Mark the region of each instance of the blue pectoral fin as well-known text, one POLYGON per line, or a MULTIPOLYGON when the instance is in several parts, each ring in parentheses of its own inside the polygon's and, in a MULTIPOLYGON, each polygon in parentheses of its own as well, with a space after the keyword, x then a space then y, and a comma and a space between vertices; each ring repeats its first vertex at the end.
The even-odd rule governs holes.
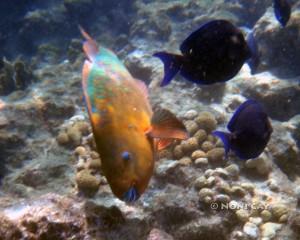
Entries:
POLYGON ((154 57, 158 57, 164 64, 164 77, 160 85, 162 87, 168 85, 170 82, 178 72, 180 70, 181 64, 181 56, 179 55, 172 54, 165 52, 158 52, 153 55, 154 57))
POLYGON ((225 153, 225 158, 227 158, 230 148, 230 133, 223 132, 219 131, 214 131, 212 134, 220 138, 222 141, 224 145, 225 153))
POLYGON ((124 194, 123 198, 123 202, 124 201, 129 203, 134 202, 139 198, 139 195, 137 189, 134 187, 130 187, 128 191, 124 194))

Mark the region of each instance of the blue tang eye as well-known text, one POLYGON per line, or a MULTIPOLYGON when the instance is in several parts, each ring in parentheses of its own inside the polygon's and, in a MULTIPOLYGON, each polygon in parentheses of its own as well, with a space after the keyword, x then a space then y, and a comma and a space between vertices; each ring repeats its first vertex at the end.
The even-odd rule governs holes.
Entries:
POLYGON ((122 159, 127 161, 131 159, 131 156, 129 152, 126 151, 122 153, 122 159))

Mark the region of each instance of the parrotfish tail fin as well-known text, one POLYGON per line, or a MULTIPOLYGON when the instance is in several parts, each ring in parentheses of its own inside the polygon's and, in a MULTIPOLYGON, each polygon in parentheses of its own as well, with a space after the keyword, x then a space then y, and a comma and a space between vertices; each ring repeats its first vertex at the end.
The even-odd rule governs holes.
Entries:
POLYGON ((175 115, 169 111, 165 109, 159 109, 155 111, 151 120, 151 128, 148 133, 150 137, 159 139, 157 140, 156 141, 157 149, 160 150, 168 146, 172 143, 174 139, 182 139, 180 140, 186 139, 189 137, 188 133, 183 123, 178 119, 177 119, 175 115))
POLYGON ((228 156, 228 155, 230 148, 231 143, 230 140, 230 133, 228 133, 220 131, 214 131, 212 134, 215 136, 219 137, 222 141, 224 145, 225 153, 225 158, 229 157, 228 156))
POLYGON ((247 62, 251 70, 251 73, 252 75, 256 73, 257 71, 257 69, 260 63, 260 55, 256 40, 255 39, 253 32, 251 31, 247 36, 247 44, 249 48, 250 52, 250 57, 248 61, 247 62))
POLYGON ((139 197, 139 195, 137 189, 133 186, 129 188, 129 189, 124 195, 122 200, 128 203, 131 203, 136 201, 139 197))
POLYGON ((97 54, 98 54, 99 50, 98 46, 95 40, 93 40, 91 36, 86 32, 84 30, 80 25, 79 27, 80 31, 83 36, 86 40, 83 44, 83 49, 86 55, 91 62, 93 62, 94 61, 97 54))
POLYGON ((178 72, 180 70, 182 63, 182 56, 168 53, 166 52, 158 52, 153 55, 154 57, 158 57, 164 64, 164 77, 160 85, 162 87, 168 85, 170 82, 178 72))

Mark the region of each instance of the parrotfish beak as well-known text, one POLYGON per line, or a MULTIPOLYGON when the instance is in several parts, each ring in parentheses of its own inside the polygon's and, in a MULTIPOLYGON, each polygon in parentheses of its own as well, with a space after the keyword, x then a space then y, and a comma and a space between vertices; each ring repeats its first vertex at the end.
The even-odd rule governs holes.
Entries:
POLYGON ((129 189, 124 195, 122 200, 129 203, 134 202, 139 198, 139 196, 138 192, 135 187, 130 187, 129 189))

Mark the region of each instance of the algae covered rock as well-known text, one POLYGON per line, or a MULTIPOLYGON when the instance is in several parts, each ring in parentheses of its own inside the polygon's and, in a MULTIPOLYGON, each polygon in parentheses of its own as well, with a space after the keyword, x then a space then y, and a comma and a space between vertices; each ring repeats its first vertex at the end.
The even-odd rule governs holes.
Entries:
POLYGON ((0 60, 0 96, 3 95, 7 95, 17 90, 25 90, 35 79, 31 69, 30 68, 26 63, 19 59, 18 59, 14 62, 10 62, 4 59, 0 60))
POLYGON ((92 175, 90 170, 87 170, 86 169, 79 171, 76 175, 76 180, 78 189, 82 192, 87 196, 91 196, 95 195, 98 190, 100 183, 100 181, 96 176, 92 175))

